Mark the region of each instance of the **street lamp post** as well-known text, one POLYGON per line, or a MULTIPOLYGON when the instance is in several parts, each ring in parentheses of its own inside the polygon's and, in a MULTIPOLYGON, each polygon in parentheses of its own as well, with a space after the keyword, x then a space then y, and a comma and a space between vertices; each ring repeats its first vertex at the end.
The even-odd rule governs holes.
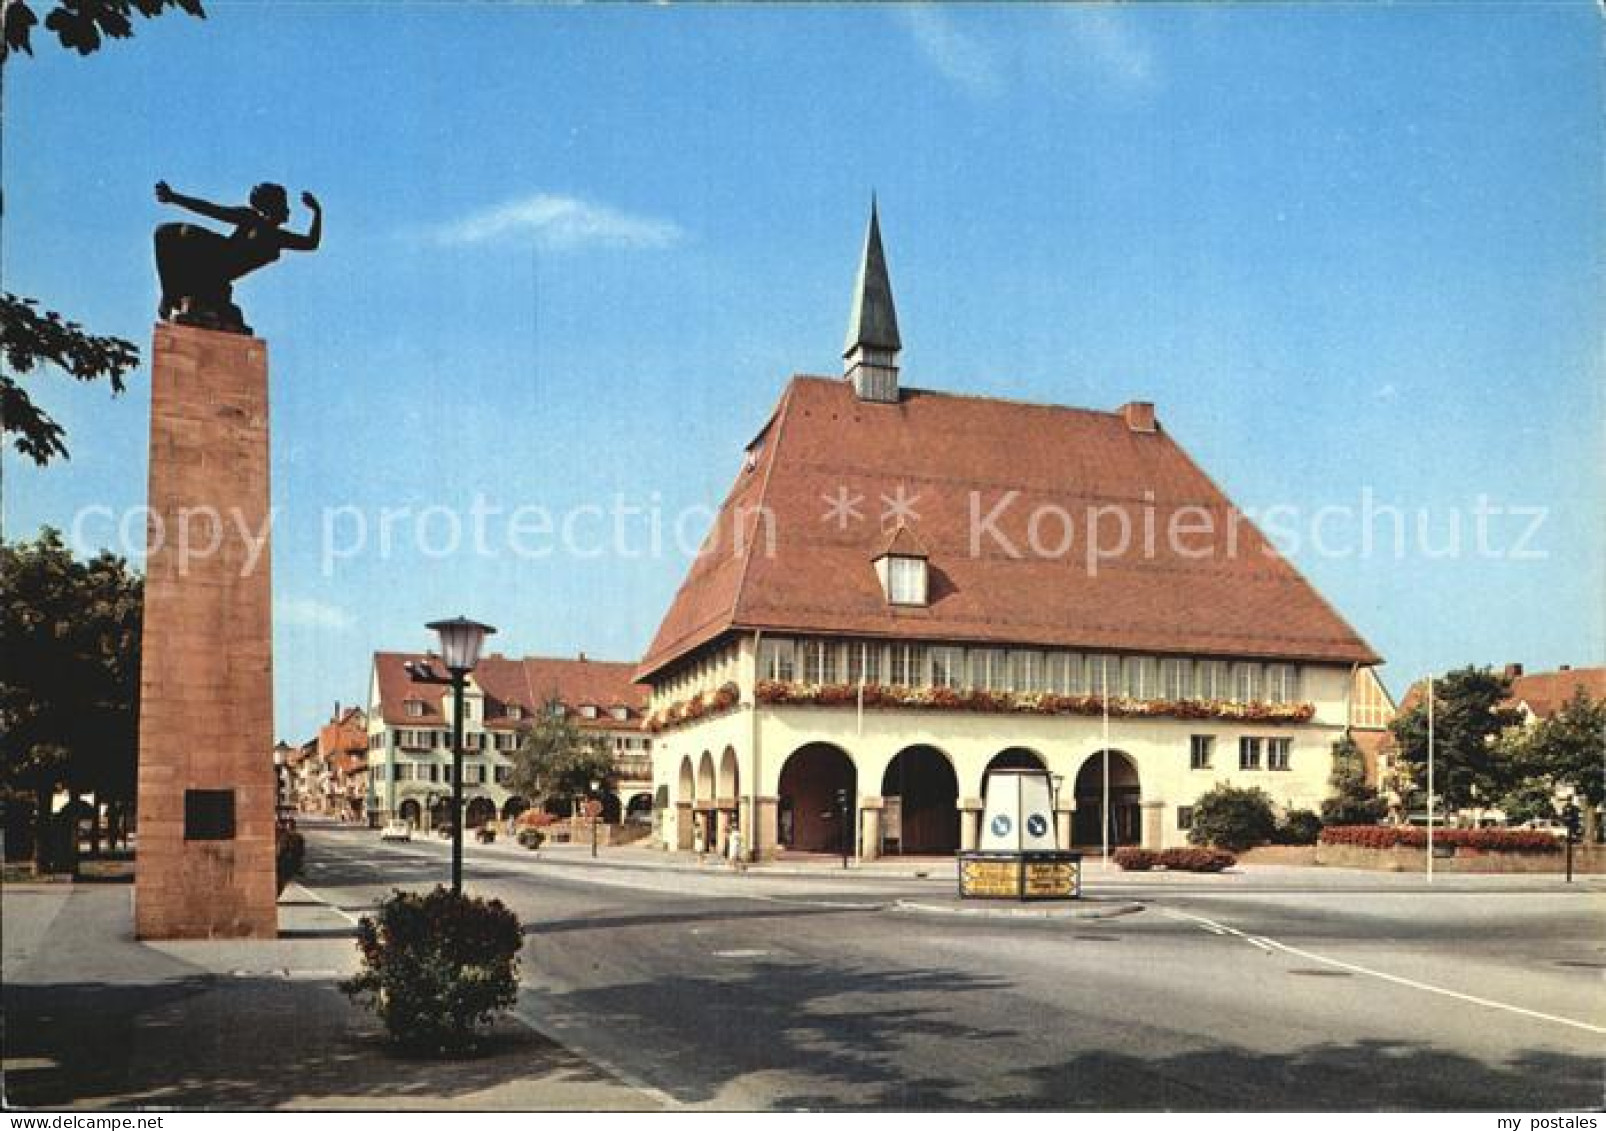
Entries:
POLYGON ((450 686, 453 692, 452 783, 453 814, 452 825, 452 890, 454 895, 462 895, 463 810, 463 738, 464 692, 467 676, 477 664, 485 637, 496 632, 494 627, 460 617, 432 622, 425 627, 437 633, 442 661, 448 673, 444 678, 435 672, 429 661, 408 663, 405 667, 412 680, 430 684, 450 686))
POLYGON ((594 860, 598 854, 598 823, 602 808, 600 792, 602 783, 594 778, 590 783, 592 798, 591 804, 588 808, 588 814, 591 819, 591 854, 594 860))

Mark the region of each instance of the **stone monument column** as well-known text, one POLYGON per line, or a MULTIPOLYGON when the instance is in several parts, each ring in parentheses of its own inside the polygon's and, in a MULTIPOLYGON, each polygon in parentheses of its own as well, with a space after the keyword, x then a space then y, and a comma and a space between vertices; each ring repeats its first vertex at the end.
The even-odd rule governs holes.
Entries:
POLYGON ((266 343, 251 336, 162 322, 156 325, 153 344, 148 526, 141 685, 135 911, 137 935, 143 939, 277 936, 271 638, 269 440, 266 343))

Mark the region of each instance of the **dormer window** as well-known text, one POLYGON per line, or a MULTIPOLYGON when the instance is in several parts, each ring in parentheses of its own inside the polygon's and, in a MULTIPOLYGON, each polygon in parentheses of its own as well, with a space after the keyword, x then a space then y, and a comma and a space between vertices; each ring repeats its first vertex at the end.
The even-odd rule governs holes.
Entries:
POLYGON ((567 712, 564 705, 560 702, 553 702, 550 706, 550 713, 552 717, 559 718, 564 718, 567 712))
POLYGON ((505 709, 505 714, 508 719, 513 720, 518 720, 523 718, 523 708, 517 704, 508 704, 505 709))
POLYGON ((894 556, 887 561, 889 566, 887 588, 888 601, 893 604, 922 606, 926 604, 927 584, 927 561, 922 558, 894 556))
POLYGON ((419 718, 424 716, 425 712, 425 704, 422 700, 414 699, 407 699, 404 704, 405 716, 412 718, 419 718))
POLYGON ((598 709, 595 705, 587 704, 582 706, 580 710, 583 717, 587 719, 596 719, 599 713, 598 709))
POLYGON ((923 607, 928 604, 928 564, 926 552, 912 532, 900 524, 892 533, 883 549, 873 561, 888 602, 893 605, 923 607))
POLYGON ((629 708, 622 706, 614 706, 611 711, 612 717, 617 721, 627 721, 629 717, 629 708))

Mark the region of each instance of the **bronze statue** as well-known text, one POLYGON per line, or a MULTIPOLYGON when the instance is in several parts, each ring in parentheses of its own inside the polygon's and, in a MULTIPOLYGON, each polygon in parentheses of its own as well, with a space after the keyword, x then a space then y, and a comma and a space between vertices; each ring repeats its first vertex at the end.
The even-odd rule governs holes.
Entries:
POLYGON ((284 187, 266 182, 252 189, 247 207, 228 207, 173 192, 165 181, 155 184, 156 199, 163 204, 173 204, 218 221, 236 225, 229 237, 190 223, 161 224, 155 231, 155 254, 162 290, 159 317, 176 323, 242 334, 252 333, 232 299, 232 282, 278 259, 282 250, 315 251, 320 244, 322 220, 321 203, 308 191, 300 199, 313 215, 306 234, 283 230, 290 213, 284 187))

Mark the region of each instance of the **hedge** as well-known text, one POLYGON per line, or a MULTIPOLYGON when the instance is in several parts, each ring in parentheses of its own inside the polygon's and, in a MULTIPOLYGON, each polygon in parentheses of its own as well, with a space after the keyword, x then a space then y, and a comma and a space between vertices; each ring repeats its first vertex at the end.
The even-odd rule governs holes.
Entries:
POLYGON ((1117 849, 1113 855, 1114 862, 1122 869, 1128 871, 1147 871, 1152 869, 1157 862, 1157 853, 1141 848, 1123 847, 1117 849))
POLYGON ((1168 870, 1198 872, 1219 872, 1236 863, 1236 857, 1231 853, 1220 849, 1204 847, 1165 849, 1158 854, 1157 863, 1168 870))
MULTIPOLYGON (((1442 828, 1434 831, 1435 844, 1488 852, 1504 852, 1522 854, 1551 854, 1561 852, 1563 845, 1560 839, 1542 831, 1530 830, 1442 828)), ((1425 848, 1427 844, 1427 829, 1413 826, 1328 826, 1321 831, 1319 843, 1385 850, 1398 847, 1425 848)))

